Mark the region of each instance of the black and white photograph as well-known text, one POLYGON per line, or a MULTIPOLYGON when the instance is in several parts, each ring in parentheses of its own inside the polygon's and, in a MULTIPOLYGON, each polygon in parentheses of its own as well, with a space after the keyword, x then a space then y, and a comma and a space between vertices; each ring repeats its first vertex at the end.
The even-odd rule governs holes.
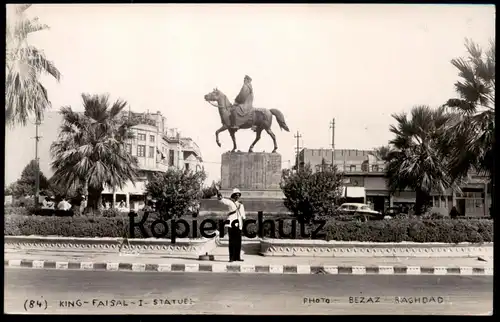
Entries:
POLYGON ((495 5, 463 4, 102 4, 6 4, 6 23, 4 218, 4 314, 104 315, 493 315, 493 251, 495 202, 495 5))

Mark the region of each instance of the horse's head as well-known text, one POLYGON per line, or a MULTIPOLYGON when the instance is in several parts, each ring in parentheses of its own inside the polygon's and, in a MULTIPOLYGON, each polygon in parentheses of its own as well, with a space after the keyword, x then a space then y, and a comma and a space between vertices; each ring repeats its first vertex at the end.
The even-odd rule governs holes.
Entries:
POLYGON ((209 102, 217 102, 222 98, 224 94, 216 88, 211 92, 209 93, 204 96, 204 99, 209 102))

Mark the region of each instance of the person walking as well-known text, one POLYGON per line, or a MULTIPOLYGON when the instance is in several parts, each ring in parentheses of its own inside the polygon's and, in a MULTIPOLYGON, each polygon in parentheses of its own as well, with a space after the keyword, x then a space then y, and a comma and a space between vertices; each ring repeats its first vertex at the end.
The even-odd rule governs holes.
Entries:
POLYGON ((217 189, 217 196, 219 201, 228 207, 229 212, 225 227, 228 227, 229 237, 229 262, 238 261, 244 261, 241 258, 241 254, 242 232, 243 222, 246 218, 244 206, 239 200, 241 194, 240 189, 234 188, 230 197, 230 199, 224 198, 221 193, 217 189))

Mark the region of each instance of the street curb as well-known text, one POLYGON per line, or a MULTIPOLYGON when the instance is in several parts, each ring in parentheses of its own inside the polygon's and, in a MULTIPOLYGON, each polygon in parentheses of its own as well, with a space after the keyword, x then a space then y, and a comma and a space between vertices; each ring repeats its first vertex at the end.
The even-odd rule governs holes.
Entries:
POLYGON ((459 267, 427 266, 327 266, 320 265, 318 266, 302 265, 278 265, 274 264, 268 265, 239 264, 227 263, 195 263, 183 264, 179 263, 165 264, 153 264, 118 262, 109 263, 101 262, 76 262, 32 260, 4 260, 4 267, 17 267, 37 269, 47 269, 101 271, 122 271, 145 272, 187 272, 194 273, 199 272, 212 273, 257 273, 280 274, 321 274, 344 275, 480 275, 493 276, 493 267, 459 267))

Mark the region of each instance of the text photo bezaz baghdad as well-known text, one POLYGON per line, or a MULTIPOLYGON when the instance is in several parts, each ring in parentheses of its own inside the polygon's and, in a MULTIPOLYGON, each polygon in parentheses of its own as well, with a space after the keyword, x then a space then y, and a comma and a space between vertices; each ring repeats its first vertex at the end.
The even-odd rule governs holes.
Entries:
POLYGON ((18 4, 7 6, 6 53, 6 138, 4 199, 5 311, 9 313, 99 314, 369 314, 490 315, 493 309, 493 221, 496 213, 495 156, 495 9, 489 5, 352 5, 346 4, 288 5, 113 5, 71 4, 66 5, 18 4))

